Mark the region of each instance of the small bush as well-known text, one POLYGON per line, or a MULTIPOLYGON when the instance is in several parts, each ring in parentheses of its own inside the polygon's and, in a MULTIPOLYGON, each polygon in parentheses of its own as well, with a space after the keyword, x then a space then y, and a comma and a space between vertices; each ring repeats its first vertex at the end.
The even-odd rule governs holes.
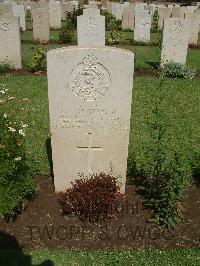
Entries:
POLYGON ((5 63, 6 64, 0 64, 0 74, 6 73, 14 69, 14 67, 9 64, 5 63))
POLYGON ((183 64, 171 62, 166 64, 165 64, 162 70, 163 76, 167 77, 176 78, 181 78, 192 79, 194 78, 196 73, 196 69, 190 68, 183 64))
POLYGON ((71 21, 67 21, 63 27, 61 29, 59 33, 59 39, 60 43, 67 44, 71 44, 73 40, 74 34, 74 26, 72 22, 71 21))
POLYGON ((77 28, 77 16, 79 16, 83 14, 83 8, 80 7, 80 4, 77 9, 75 7, 72 12, 66 12, 65 19, 66 22, 71 22, 75 29, 77 28))
POLYGON ((99 222, 115 216, 117 208, 122 203, 123 195, 119 191, 119 186, 116 178, 102 173, 99 175, 94 175, 90 178, 82 178, 72 183, 72 188, 67 189, 66 193, 62 193, 59 198, 59 203, 61 204, 64 214, 75 214, 79 216, 83 220, 91 222, 99 222))
POLYGON ((32 61, 30 65, 29 66, 30 71, 32 72, 36 72, 41 71, 46 69, 46 52, 41 48, 37 48, 39 49, 36 49, 33 53, 32 61))
POLYGON ((193 49, 200 49, 200 45, 192 43, 191 42, 188 46, 188 48, 193 49))
POLYGON ((106 43, 107 45, 118 44, 119 42, 124 40, 125 38, 125 37, 122 31, 120 29, 119 31, 119 26, 116 20, 112 20, 110 26, 111 27, 109 32, 106 33, 106 43))
POLYGON ((29 175, 29 170, 26 159, 25 152, 25 129, 27 125, 20 121, 20 122, 17 121, 15 116, 5 113, 7 103, 13 99, 13 97, 8 97, 4 96, 7 92, 6 86, 1 85, 0 96, 0 217, 8 219, 12 219, 18 211, 21 211, 24 207, 27 200, 32 196, 34 192, 34 188, 32 179, 29 175))

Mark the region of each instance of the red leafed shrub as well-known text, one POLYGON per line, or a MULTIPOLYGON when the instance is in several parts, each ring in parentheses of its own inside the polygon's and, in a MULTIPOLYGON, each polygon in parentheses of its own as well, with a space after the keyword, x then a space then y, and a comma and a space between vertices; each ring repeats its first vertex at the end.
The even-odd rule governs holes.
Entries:
POLYGON ((200 46, 198 44, 190 43, 189 45, 188 43, 188 48, 193 49, 200 49, 200 46))
POLYGON ((102 173, 101 174, 93 176, 89 178, 82 178, 77 180, 73 183, 71 188, 67 189, 65 193, 61 193, 58 200, 61 205, 63 210, 63 214, 69 215, 71 214, 75 214, 79 216, 81 220, 92 222, 98 222, 103 221, 107 219, 115 217, 117 209, 121 205, 124 195, 119 191, 120 187, 116 178, 106 174, 102 173))

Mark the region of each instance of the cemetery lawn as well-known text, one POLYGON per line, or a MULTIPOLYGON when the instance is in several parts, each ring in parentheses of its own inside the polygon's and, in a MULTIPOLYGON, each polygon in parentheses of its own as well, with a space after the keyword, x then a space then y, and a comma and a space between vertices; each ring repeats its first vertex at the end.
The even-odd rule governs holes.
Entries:
POLYGON ((114 252, 92 251, 66 251, 58 250, 50 251, 46 250, 28 251, 24 252, 24 254, 16 251, 4 252, 0 252, 0 266, 10 266, 17 265, 16 262, 20 260, 20 266, 31 265, 33 264, 26 264, 31 261, 34 265, 42 263, 45 265, 67 266, 65 265, 78 265, 82 266, 87 265, 94 265, 98 266, 103 265, 117 265, 121 266, 123 265, 132 266, 130 265, 139 266, 176 266, 185 266, 189 265, 192 266, 196 266, 200 264, 200 249, 177 249, 169 250, 171 249, 167 250, 132 251, 121 252, 113 251, 114 252), (44 263, 48 259, 49 264, 44 263))
MULTIPOLYGON (((13 106, 10 100, 10 107, 12 111, 16 113, 22 121, 29 125, 26 137, 27 155, 33 174, 48 174, 50 171, 47 153, 49 146, 49 129, 48 106, 47 83, 47 78, 43 76, 31 76, 0 76, 0 84, 3 83, 8 87, 10 96, 18 98, 18 105, 13 106)), ((188 162, 195 154, 199 154, 200 146, 200 125, 199 121, 200 113, 199 105, 200 99, 200 79, 189 80, 183 79, 166 79, 165 83, 162 90, 162 94, 164 98, 164 111, 168 114, 168 118, 171 124, 169 131, 171 138, 171 147, 180 149, 188 162)), ((129 154, 132 154, 134 150, 138 151, 136 160, 140 163, 145 159, 142 150, 142 146, 145 141, 148 142, 148 130, 146 126, 148 117, 151 116, 151 112, 155 105, 158 94, 157 86, 158 82, 158 78, 154 77, 134 77, 134 91, 132 107, 131 129, 130 136, 129 154)))

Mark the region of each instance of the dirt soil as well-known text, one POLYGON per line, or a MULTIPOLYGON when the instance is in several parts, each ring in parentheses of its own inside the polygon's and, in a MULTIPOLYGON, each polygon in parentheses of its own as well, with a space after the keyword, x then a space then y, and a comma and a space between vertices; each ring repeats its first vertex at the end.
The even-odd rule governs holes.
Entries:
POLYGON ((48 176, 39 176, 35 178, 35 183, 37 188, 37 192, 34 199, 28 203, 23 213, 18 215, 14 221, 8 222, 0 219, 0 248, 16 249, 16 247, 30 249, 47 248, 51 249, 60 248, 78 250, 124 250, 158 248, 158 249, 182 247, 200 247, 200 186, 193 184, 189 189, 187 195, 184 201, 184 218, 181 224, 179 224, 175 230, 171 232, 162 229, 158 226, 154 224, 150 224, 148 221, 151 211, 143 207, 143 199, 138 193, 138 188, 134 185, 127 185, 127 199, 124 208, 119 211, 116 218, 100 224, 91 224, 80 221, 77 217, 63 216, 62 211, 57 200, 58 196, 54 192, 53 179, 48 176))

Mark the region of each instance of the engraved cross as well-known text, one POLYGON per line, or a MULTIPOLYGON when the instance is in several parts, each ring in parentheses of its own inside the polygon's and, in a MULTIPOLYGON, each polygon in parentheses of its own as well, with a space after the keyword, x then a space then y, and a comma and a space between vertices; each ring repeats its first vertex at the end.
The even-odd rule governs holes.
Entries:
POLYGON ((77 146, 79 152, 80 151, 85 151, 89 152, 88 157, 88 172, 91 173, 92 171, 91 167, 92 161, 92 152, 95 151, 103 151, 103 150, 102 146, 94 145, 92 143, 92 137, 93 133, 88 133, 89 138, 88 143, 88 145, 86 146, 77 146))

